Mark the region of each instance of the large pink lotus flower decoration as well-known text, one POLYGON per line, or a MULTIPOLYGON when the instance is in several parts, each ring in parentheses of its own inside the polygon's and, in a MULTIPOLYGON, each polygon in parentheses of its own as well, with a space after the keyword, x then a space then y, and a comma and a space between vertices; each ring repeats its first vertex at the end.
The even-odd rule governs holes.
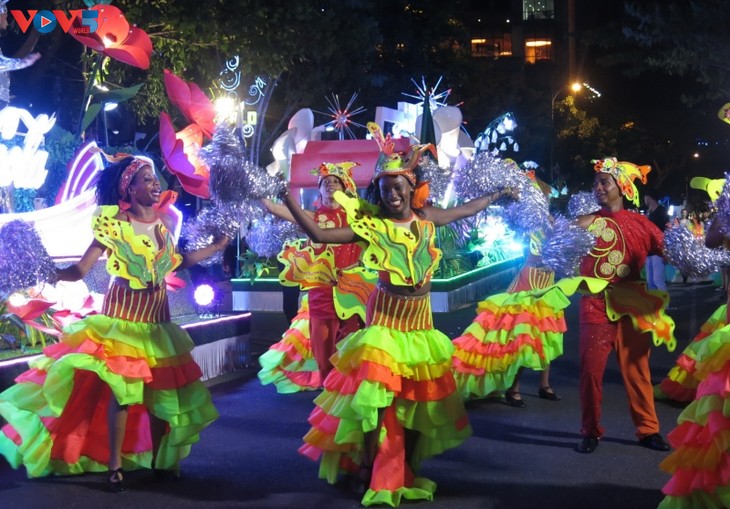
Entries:
POLYGON ((90 9, 98 12, 97 22, 98 26, 94 32, 82 33, 89 28, 81 26, 81 17, 77 15, 73 25, 73 29, 69 30, 69 34, 84 45, 100 53, 125 63, 145 70, 149 68, 151 55, 153 50, 152 43, 147 33, 143 30, 130 25, 121 11, 117 7, 109 5, 95 5, 90 9))
POLYGON ((197 157, 203 142, 203 134, 200 128, 195 124, 191 124, 181 131, 176 133, 170 117, 165 111, 160 114, 160 124, 159 137, 162 156, 170 172, 176 175, 185 191, 196 196, 206 199, 210 198, 209 184, 210 172, 208 167, 197 157))
POLYGON ((169 170, 178 177, 183 188, 189 193, 205 199, 210 198, 209 183, 209 168, 198 156, 204 138, 210 138, 215 128, 215 110, 213 104, 197 85, 185 81, 165 69, 164 80, 168 97, 191 124, 177 133, 170 117, 166 112, 161 112, 159 137, 162 155, 169 170))
POLYGON ((198 126, 207 139, 211 139, 215 126, 215 107, 211 101, 196 84, 185 81, 166 69, 164 71, 164 81, 168 97, 172 104, 178 108, 188 121, 198 126))
POLYGON ((34 320, 39 317, 49 310, 55 303, 47 301, 43 299, 27 299, 20 297, 15 298, 11 297, 5 304, 8 312, 15 315, 26 325, 34 328, 51 335, 58 336, 60 332, 57 328, 53 329, 45 326, 34 320))

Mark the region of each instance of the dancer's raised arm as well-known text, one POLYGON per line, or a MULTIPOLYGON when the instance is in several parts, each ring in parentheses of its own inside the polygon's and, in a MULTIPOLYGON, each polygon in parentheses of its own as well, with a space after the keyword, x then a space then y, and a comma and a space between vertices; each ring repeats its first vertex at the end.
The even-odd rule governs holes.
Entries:
POLYGON ((291 213, 294 219, 311 239, 319 243, 331 243, 340 244, 354 242, 358 238, 350 227, 346 227, 323 229, 315 222, 313 218, 304 211, 294 197, 287 191, 283 197, 284 203, 291 213))
POLYGON ((429 206, 424 208, 425 218, 431 221, 437 226, 442 226, 448 224, 457 220, 472 216, 484 210, 501 197, 505 197, 509 196, 513 199, 519 199, 518 188, 506 187, 500 191, 472 200, 457 206, 443 209, 429 206))

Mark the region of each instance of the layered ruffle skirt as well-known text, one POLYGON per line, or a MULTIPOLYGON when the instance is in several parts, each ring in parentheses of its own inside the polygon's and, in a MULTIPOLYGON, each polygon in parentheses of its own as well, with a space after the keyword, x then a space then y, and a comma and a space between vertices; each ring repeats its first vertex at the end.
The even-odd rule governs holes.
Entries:
POLYGON ((563 352, 563 334, 567 329, 563 310, 571 304, 563 289, 552 286, 552 273, 527 266, 520 274, 516 282, 507 292, 491 296, 478 304, 476 317, 463 334, 454 340, 453 370, 459 393, 465 398, 483 398, 497 391, 505 391, 511 386, 518 371, 523 367, 542 371, 563 352), (525 288, 537 288, 532 291, 525 288))
POLYGON ((301 453, 320 462, 319 477, 335 483, 339 474, 356 472, 363 459, 365 433, 376 432, 378 438, 370 485, 362 500, 363 505, 385 504, 396 507, 403 498, 432 500, 436 484, 415 474, 421 461, 459 445, 472 433, 462 400, 457 392, 451 369, 453 345, 446 336, 433 328, 429 298, 403 298, 378 290, 371 295, 368 305, 367 327, 351 334, 338 343, 337 352, 332 358, 334 368, 325 381, 324 390, 315 400, 316 406, 308 419, 312 427, 304 438, 305 443, 300 449, 301 453), (406 433, 418 433, 418 439, 410 458, 406 458, 406 433))
POLYGON ((258 378, 263 385, 274 384, 278 393, 287 394, 318 389, 323 385, 316 361, 313 355, 310 339, 310 320, 307 296, 305 296, 297 313, 281 340, 271 346, 264 354, 259 357, 259 362, 262 368, 258 373, 258 378))
POLYGON ((122 449, 122 467, 129 470, 150 466, 153 451, 149 423, 150 413, 168 424, 156 457, 156 469, 174 470, 198 440, 200 431, 219 417, 209 392, 200 380, 201 370, 190 355, 194 345, 189 335, 177 325, 169 321, 155 322, 160 319, 170 319, 164 289, 142 293, 114 285, 105 302, 104 314, 89 316, 67 327, 59 343, 46 347, 43 354, 30 363, 30 369, 16 379, 16 384, 0 394, 0 414, 7 422, 0 432, 0 451, 14 468, 24 465, 29 477, 106 471, 110 457, 107 414, 111 396, 121 405, 128 405, 128 416, 122 449))
POLYGON ((660 509, 718 509, 730 507, 730 327, 725 326, 702 339, 692 342, 685 351, 694 361, 694 377, 698 382, 694 399, 678 417, 678 426, 667 436, 674 450, 659 466, 673 476, 662 490, 666 496, 659 506, 660 509))
POLYGON ((692 344, 702 340, 711 334, 727 325, 727 304, 719 307, 701 327, 699 332, 692 341, 679 356, 676 362, 662 382, 654 387, 654 394, 656 399, 668 399, 680 402, 691 402, 695 397, 698 381, 695 375, 696 367, 696 346, 692 344))

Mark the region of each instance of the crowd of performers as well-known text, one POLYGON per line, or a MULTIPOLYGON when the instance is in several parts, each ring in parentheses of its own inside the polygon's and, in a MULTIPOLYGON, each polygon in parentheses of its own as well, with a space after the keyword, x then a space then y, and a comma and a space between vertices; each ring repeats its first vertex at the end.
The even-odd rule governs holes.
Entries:
MULTIPOLYGON (((548 382, 549 365, 563 350, 564 312, 574 294, 581 293, 579 331, 581 439, 574 449, 588 455, 596 450, 605 431, 601 423, 602 386, 608 355, 616 352, 639 445, 658 451, 672 451, 661 465, 671 476, 661 508, 730 507, 726 461, 729 411, 725 411, 727 306, 722 306, 708 321, 660 386, 653 388, 648 364, 652 344, 674 348, 673 322, 665 312, 669 296, 662 289, 648 289, 640 274, 648 258, 664 254, 664 234, 648 217, 624 209, 624 200, 640 204, 635 178, 645 182, 649 168, 609 158, 595 161, 594 205, 572 220, 570 226, 592 241, 576 263, 577 271, 558 278, 550 264, 561 228, 546 227, 528 232, 531 251, 518 275, 505 292, 487 297, 477 305, 477 316, 461 336, 452 340, 433 327, 429 288, 442 254, 436 245, 436 228, 485 211, 492 203, 520 203, 526 189, 506 184, 451 208, 432 207, 418 168, 431 145, 414 145, 406 152, 397 152, 376 126, 369 126, 382 151, 365 200, 359 197, 352 176, 353 162, 327 162, 314 170, 320 195, 314 211, 305 211, 285 187, 277 201, 263 200, 266 209, 280 218, 297 223, 310 240, 289 241, 280 254, 282 283, 299 286, 309 294, 284 336, 261 357, 260 380, 285 393, 319 389, 300 453, 319 462, 319 477, 333 483, 345 475, 364 505, 398 506, 402 500, 432 500, 437 483, 419 475, 421 462, 463 443, 472 434, 464 401, 501 395, 513 406, 522 406, 518 377, 524 368, 542 371, 538 396, 555 402, 560 399, 548 382), (691 402, 666 440, 662 437, 654 406, 655 395, 691 402)), ((30 477, 105 471, 111 491, 124 491, 124 471, 151 467, 160 478, 179 477, 180 465, 201 433, 218 415, 190 352, 194 345, 185 331, 171 321, 164 281, 169 272, 194 264, 225 248, 229 239, 222 235, 206 247, 181 254, 176 248, 165 196, 150 161, 130 155, 105 168, 97 184, 98 206, 92 225, 94 240, 78 263, 56 271, 56 279, 72 281, 82 278, 105 252, 112 280, 101 312, 74 323, 0 397, 0 414, 7 422, 0 433, 0 451, 14 468, 24 466, 30 477)), ((707 246, 721 246, 728 231, 719 219, 707 231, 707 246)))
MULTIPOLYGON (((347 226, 325 233, 306 217, 289 195, 283 200, 313 242, 334 245, 352 241, 367 242, 361 263, 378 274, 376 290, 360 304, 367 313, 363 328, 340 341, 326 368, 332 371, 319 388, 310 383, 319 369, 312 355, 318 337, 308 336, 306 299, 288 331, 261 358, 260 381, 274 384, 280 393, 321 389, 309 420, 312 427, 300 452, 320 462, 320 477, 334 483, 342 474, 350 475, 353 488, 363 493, 362 505, 386 504, 397 507, 401 499, 431 499, 436 484, 417 476, 419 461, 461 442, 469 432, 463 427, 463 404, 455 404, 454 393, 461 402, 503 394, 507 404, 522 408, 518 377, 525 368, 541 371, 538 396, 555 402, 561 399, 549 385, 549 363, 563 353, 564 313, 576 291, 583 294, 580 300, 579 358, 580 362, 581 439, 574 449, 582 454, 595 452, 605 431, 601 423, 602 381, 609 353, 615 351, 627 393, 638 444, 664 453, 672 449, 660 433, 654 400, 649 364, 652 343, 674 349, 674 322, 665 312, 669 295, 662 288, 648 288, 641 275, 649 257, 663 257, 663 223, 624 208, 625 198, 638 208, 639 196, 634 179, 645 181, 649 168, 607 159, 595 162, 594 209, 574 221, 594 238, 593 248, 579 261, 578 276, 564 277, 556 282, 554 272, 542 263, 543 230, 529 232, 530 252, 520 272, 505 292, 488 297, 477 305, 477 316, 458 339, 437 343, 430 319, 419 326, 428 331, 432 348, 439 343, 450 352, 437 360, 397 358, 402 340, 421 352, 414 325, 401 323, 421 310, 404 298, 428 293, 411 280, 396 279, 392 276, 418 269, 403 258, 397 272, 393 253, 409 253, 407 248, 387 244, 397 238, 399 223, 429 219, 436 225, 443 224, 427 214, 434 209, 410 202, 403 191, 385 183, 401 173, 408 182, 405 188, 419 194, 411 157, 391 160, 386 152, 372 181, 378 187, 380 211, 343 193, 335 198, 348 212, 347 226), (432 372, 447 356, 454 392, 440 393, 435 402, 449 404, 451 428, 411 419, 415 415, 432 415, 416 410, 426 392, 411 386, 423 363, 432 372), (437 445, 432 436, 447 436, 449 441, 437 445), (394 287, 397 280, 408 282, 394 287)), ((661 466, 674 475, 666 488, 662 508, 694 507, 699 499, 708 507, 725 507, 721 469, 725 449, 721 442, 711 469, 718 474, 714 482, 702 482, 708 472, 681 452, 687 447, 675 431, 668 437, 675 449, 661 466), (679 476, 683 477, 681 490, 672 490, 679 476)), ((311 280, 311 274, 296 274, 295 255, 285 248, 280 259, 286 265, 287 282, 294 285, 299 277, 311 280)), ((703 329, 702 337, 726 324, 713 319, 703 329)), ((687 375, 676 377, 690 383, 687 375)), ((330 289, 338 287, 334 277, 330 289)), ((424 238, 405 236, 410 241, 424 238)))

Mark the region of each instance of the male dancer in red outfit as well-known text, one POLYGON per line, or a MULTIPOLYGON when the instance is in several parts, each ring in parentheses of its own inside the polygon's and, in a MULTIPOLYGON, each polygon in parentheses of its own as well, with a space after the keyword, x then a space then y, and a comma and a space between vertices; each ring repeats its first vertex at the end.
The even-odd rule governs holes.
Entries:
POLYGON ((583 296, 580 303, 580 331, 579 344, 580 366, 580 394, 582 414, 581 434, 583 438, 575 450, 582 453, 592 453, 597 447, 604 430, 600 424, 603 376, 610 351, 615 350, 629 401, 630 411, 640 445, 656 450, 666 451, 670 448, 659 433, 659 425, 655 410, 649 364, 651 336, 646 330, 637 330, 632 319, 640 316, 650 310, 652 315, 664 318, 663 312, 667 299, 658 296, 657 292, 648 294, 639 274, 648 254, 661 255, 663 250, 663 233, 643 215, 625 210, 623 204, 623 196, 639 205, 638 193, 632 181, 637 176, 645 182, 645 175, 651 169, 647 166, 641 167, 610 158, 595 162, 594 196, 601 207, 599 212, 579 218, 579 224, 596 236, 596 244, 580 263, 580 274, 610 281, 608 288, 601 294, 583 296), (645 306, 643 310, 627 309, 635 303, 645 306), (618 316, 612 311, 621 307, 624 316, 618 316))

